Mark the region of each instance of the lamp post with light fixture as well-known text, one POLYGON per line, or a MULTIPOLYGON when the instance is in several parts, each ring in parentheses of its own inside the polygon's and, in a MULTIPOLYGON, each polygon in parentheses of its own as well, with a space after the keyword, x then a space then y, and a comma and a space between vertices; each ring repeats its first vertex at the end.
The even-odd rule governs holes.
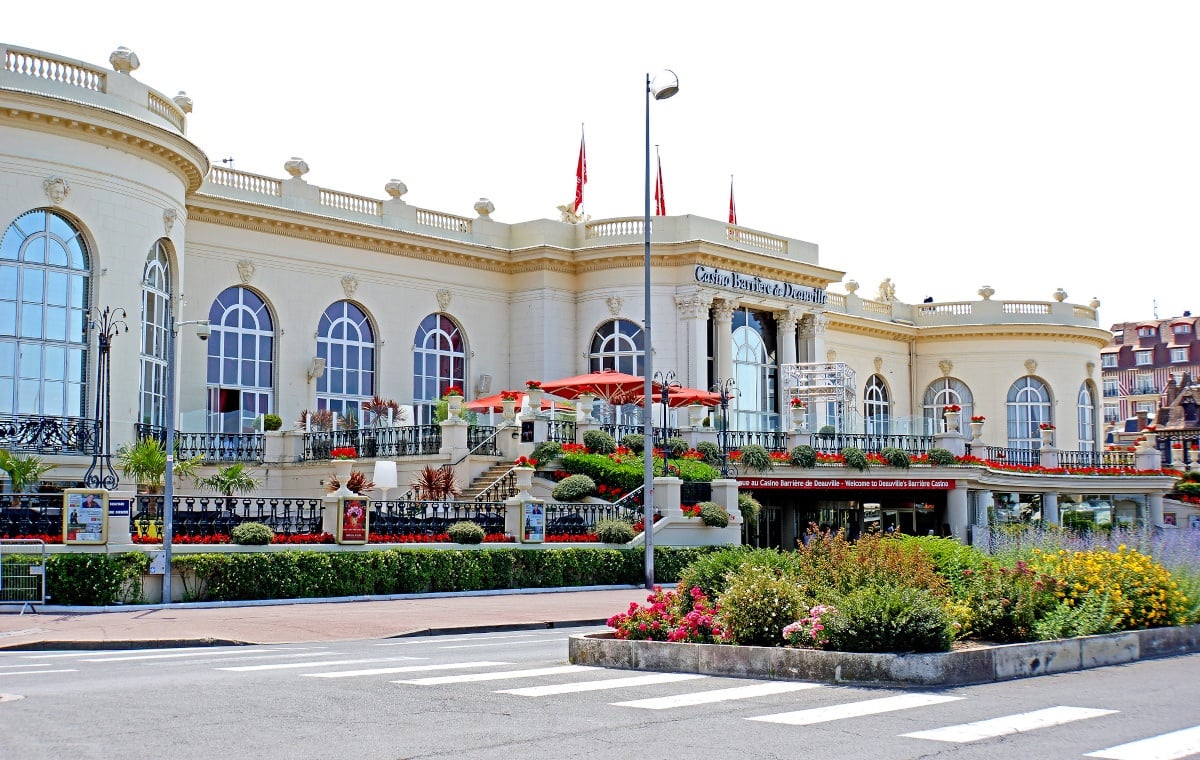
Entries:
POLYGON ((644 317, 643 350, 644 394, 646 409, 643 418, 643 448, 644 470, 643 497, 643 520, 645 545, 644 564, 645 586, 648 591, 654 587, 653 502, 653 416, 649 411, 653 395, 653 381, 651 323, 651 194, 650 111, 651 99, 664 100, 675 95, 679 89, 678 77, 669 69, 661 72, 652 79, 650 74, 646 73, 645 88, 646 110, 645 120, 644 225, 644 317))
POLYGON ((729 426, 728 413, 729 402, 736 394, 736 387, 734 378, 729 378, 723 382, 718 379, 717 383, 714 387, 714 391, 719 395, 721 412, 721 425, 718 431, 722 456, 722 478, 726 479, 729 475, 728 456, 728 430, 729 426))

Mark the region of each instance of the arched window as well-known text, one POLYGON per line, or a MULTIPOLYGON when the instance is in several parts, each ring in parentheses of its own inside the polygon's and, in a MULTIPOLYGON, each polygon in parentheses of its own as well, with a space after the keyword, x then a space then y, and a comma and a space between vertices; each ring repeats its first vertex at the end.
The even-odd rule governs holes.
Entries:
POLYGON ((326 370, 317 383, 317 405, 319 409, 329 409, 340 415, 350 415, 357 419, 362 402, 371 399, 375 392, 375 342, 370 321, 358 306, 348 301, 339 301, 329 306, 320 319, 317 342, 317 356, 326 360, 326 370))
POLYGON ((644 335, 642 327, 631 321, 622 319, 615 319, 602 324, 595 332, 592 337, 589 355, 589 372, 596 372, 608 369, 639 376, 644 374, 644 335))
POLYGON ((1095 389, 1089 382, 1085 381, 1080 388, 1077 401, 1077 422, 1079 446, 1080 451, 1096 451, 1096 404, 1095 389))
POLYGON ((773 318, 769 313, 739 309, 733 313, 732 328, 733 369, 737 390, 736 397, 730 401, 731 429, 754 431, 776 431, 779 418, 777 410, 778 378, 775 347, 776 329, 773 318))
POLYGON ((432 423, 434 404, 448 387, 457 386, 463 389, 465 394, 466 358, 464 338, 458 325, 450 317, 440 314, 430 314, 421 321, 414 340, 414 398, 419 423, 432 423))
POLYGON ((888 391, 883 378, 876 373, 868 379, 864 391, 864 412, 865 434, 887 435, 890 433, 890 404, 888 391))
POLYGON ((1026 376, 1019 379, 1010 387, 1007 397, 1007 425, 1008 447, 1034 450, 1041 449, 1039 424, 1052 422, 1050 397, 1048 389, 1038 378, 1026 376))
POLYGON ((925 390, 923 400, 924 433, 930 435, 943 432, 944 424, 944 410, 946 406, 953 404, 961 407, 961 419, 968 421, 974 415, 973 396, 968 386, 959 379, 946 377, 932 382, 925 390))
POLYGON ((0 413, 57 416, 85 416, 85 391, 86 314, 90 296, 90 256, 81 232, 66 218, 52 211, 36 210, 25 213, 10 224, 0 241, 0 413))
POLYGON ((150 250, 144 270, 142 293, 139 420, 142 424, 157 427, 166 426, 166 367, 171 294, 169 253, 165 240, 158 240, 150 250))
POLYGON ((257 417, 273 411, 273 319, 265 303, 256 292, 242 287, 231 287, 222 292, 215 300, 210 308, 211 337, 208 341, 208 428, 210 432, 254 432, 257 417))

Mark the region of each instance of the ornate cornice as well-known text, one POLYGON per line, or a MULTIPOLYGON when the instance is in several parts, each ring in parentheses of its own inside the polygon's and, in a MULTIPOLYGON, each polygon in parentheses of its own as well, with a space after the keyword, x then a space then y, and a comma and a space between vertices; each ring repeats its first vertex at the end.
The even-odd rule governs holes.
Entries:
POLYGON ((0 124, 83 139, 135 154, 146 154, 172 170, 180 177, 189 193, 198 190, 209 168, 209 160, 201 150, 186 139, 166 129, 121 112, 52 96, 2 89, 0 93, 0 124))

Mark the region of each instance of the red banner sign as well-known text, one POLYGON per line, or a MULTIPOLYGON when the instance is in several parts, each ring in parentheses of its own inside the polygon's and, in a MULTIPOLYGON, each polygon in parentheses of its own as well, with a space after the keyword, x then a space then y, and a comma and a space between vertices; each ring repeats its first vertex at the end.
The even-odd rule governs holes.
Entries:
POLYGON ((839 490, 862 489, 887 490, 952 490, 956 487, 954 480, 944 479, 914 479, 832 478, 824 479, 749 477, 739 477, 738 482, 741 487, 759 489, 826 489, 839 490))

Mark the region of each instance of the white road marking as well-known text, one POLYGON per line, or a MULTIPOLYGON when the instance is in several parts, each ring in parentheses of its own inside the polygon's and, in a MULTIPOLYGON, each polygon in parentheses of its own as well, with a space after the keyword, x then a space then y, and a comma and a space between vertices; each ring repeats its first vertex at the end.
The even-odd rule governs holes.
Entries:
POLYGON ((0 668, 28 668, 51 667, 51 663, 18 664, 7 664, 0 665, 0 668))
POLYGON ((1116 746, 1086 754, 1085 757, 1105 758, 1109 760, 1174 760, 1200 753, 1200 726, 1198 726, 1116 746))
POLYGON ((936 729, 903 734, 901 736, 947 742, 970 742, 1005 735, 1035 730, 1116 713, 1116 710, 1056 706, 1050 708, 936 729))
POLYGON ((558 638, 516 642, 510 641, 463 644, 451 646, 442 646, 438 648, 448 650, 469 648, 503 646, 515 646, 531 644, 539 644, 565 641, 567 637, 558 637, 558 638))
POLYGON ((17 676, 40 675, 56 673, 61 673, 78 672, 78 669, 62 669, 58 670, 42 670, 30 671, 8 672, 0 671, 0 676, 17 676))
POLYGON ((246 666, 237 666, 214 668, 217 670, 233 672, 249 672, 273 670, 308 668, 334 666, 380 662, 408 661, 426 658, 418 658, 402 656, 393 657, 358 659, 296 662, 246 666))
POLYGON ((416 644, 430 644, 432 639, 436 639, 438 643, 451 643, 467 641, 479 641, 483 639, 491 640, 504 639, 530 638, 538 634, 510 634, 508 635, 496 635, 492 636, 484 635, 467 636, 455 638, 445 638, 438 636, 426 636, 406 638, 405 640, 390 642, 376 643, 375 646, 394 646, 416 644))
POLYGON ((488 667, 512 664, 505 662, 480 661, 472 662, 424 665, 345 671, 338 671, 327 673, 307 673, 302 675, 307 677, 328 678, 338 678, 397 673, 417 672, 469 668, 488 667))
MULTIPOLYGON (((149 660, 176 659, 189 657, 212 656, 218 653, 210 649, 206 651, 200 651, 178 652, 173 650, 171 653, 126 655, 87 659, 81 660, 85 662, 101 663, 108 662, 119 662, 149 660)), ((238 654, 251 654, 281 651, 276 649, 243 649, 236 652, 238 654)))
POLYGON ((748 720, 796 725, 805 725, 876 714, 931 705, 959 700, 963 698, 930 694, 909 694, 899 696, 889 697, 818 708, 748 718, 748 720))
POLYGON ((656 674, 553 685, 500 690, 495 692, 532 697, 631 687, 705 678, 709 676, 697 674, 675 673, 660 673, 656 674))
POLYGON ((601 669, 593 666, 584 666, 566 665, 524 670, 470 674, 454 676, 433 677, 421 679, 393 681, 399 683, 419 685, 437 685, 455 683, 461 683, 541 676, 580 672, 601 669))
POLYGON ((822 685, 813 683, 777 681, 657 698, 652 698, 614 703, 613 705, 657 710, 743 699, 817 688, 822 685))

